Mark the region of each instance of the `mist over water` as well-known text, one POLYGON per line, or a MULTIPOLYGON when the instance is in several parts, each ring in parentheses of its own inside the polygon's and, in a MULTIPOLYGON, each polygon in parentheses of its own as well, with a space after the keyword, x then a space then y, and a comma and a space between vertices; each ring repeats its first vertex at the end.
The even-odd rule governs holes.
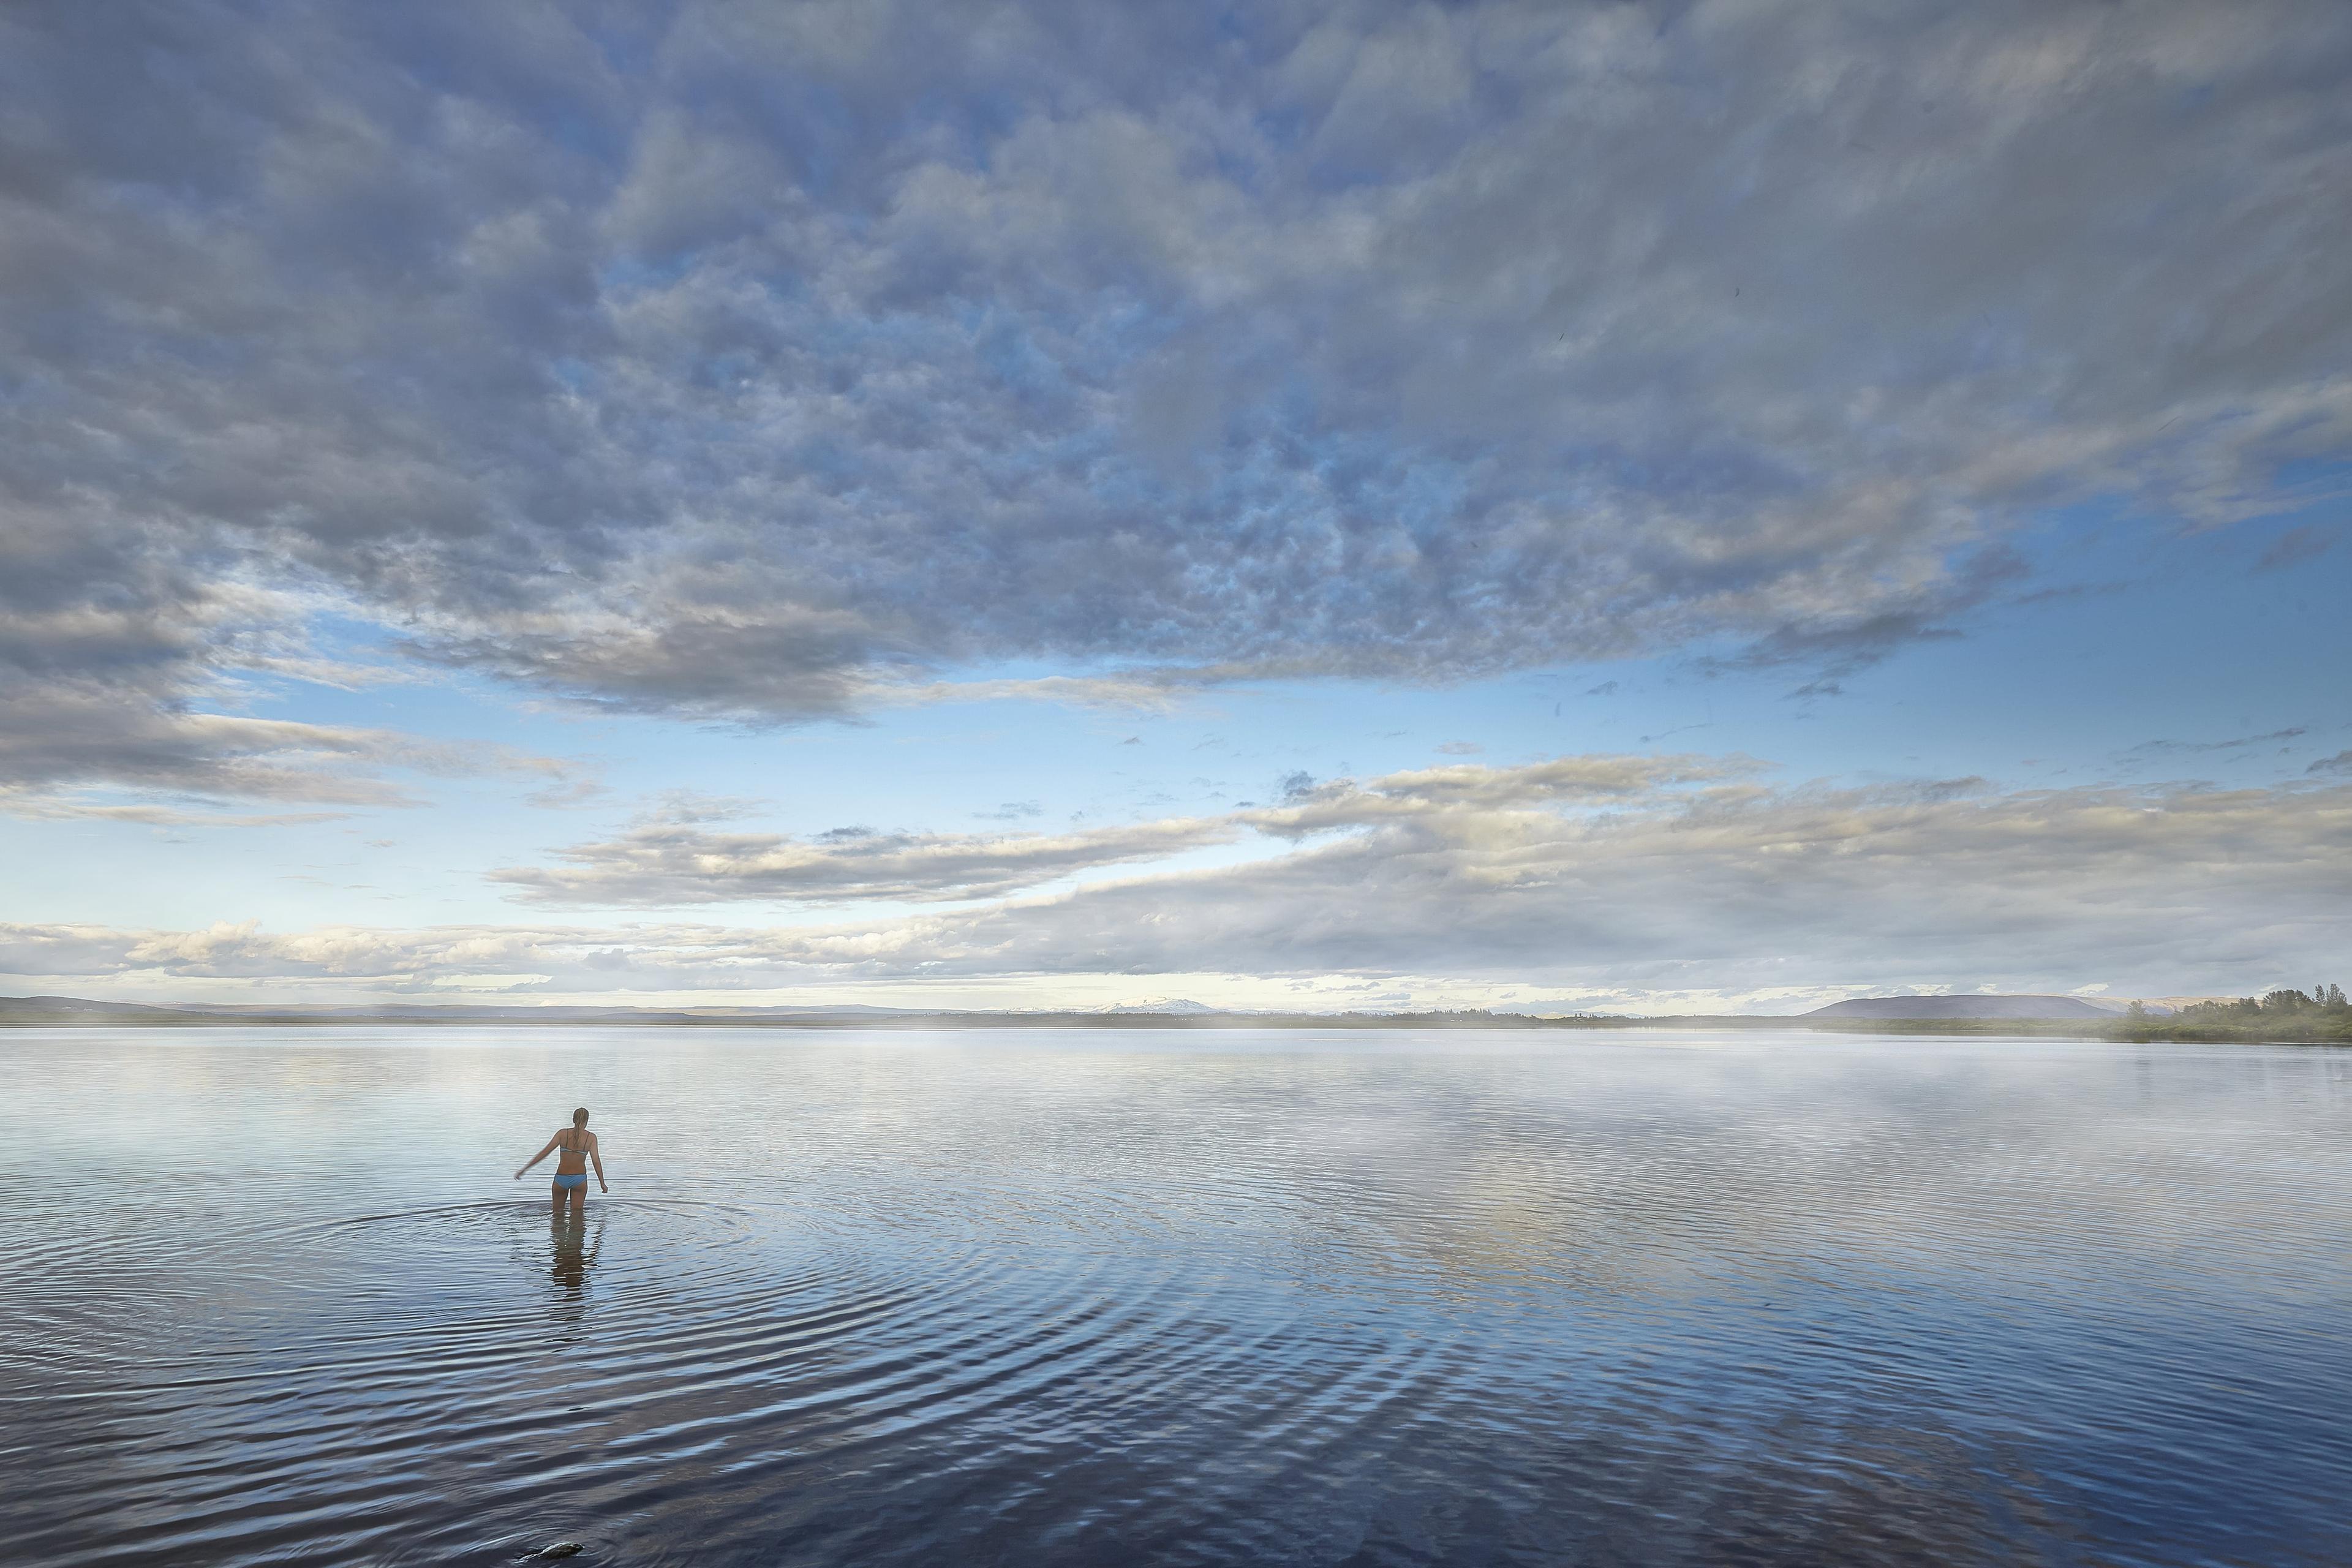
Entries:
POLYGON ((1698 1033, 1559 1036, 1118 1030, 940 1034, 330 1029, 0 1034, 1 1538, 26 1563, 501 1563, 557 1541, 583 1543, 579 1563, 2337 1563, 2352 1558, 2352 1051, 1698 1033), (545 1165, 509 1179, 578 1103, 592 1107, 613 1185, 577 1229, 550 1221, 545 1165))

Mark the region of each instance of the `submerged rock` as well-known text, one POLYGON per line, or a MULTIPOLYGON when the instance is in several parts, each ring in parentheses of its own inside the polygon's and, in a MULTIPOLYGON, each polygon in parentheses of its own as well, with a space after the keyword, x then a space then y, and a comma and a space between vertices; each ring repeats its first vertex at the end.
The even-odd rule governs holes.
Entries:
POLYGON ((552 1560, 571 1557, 584 1551, 584 1546, 579 1542, 563 1542, 549 1545, 531 1554, 533 1558, 541 1560, 552 1560))

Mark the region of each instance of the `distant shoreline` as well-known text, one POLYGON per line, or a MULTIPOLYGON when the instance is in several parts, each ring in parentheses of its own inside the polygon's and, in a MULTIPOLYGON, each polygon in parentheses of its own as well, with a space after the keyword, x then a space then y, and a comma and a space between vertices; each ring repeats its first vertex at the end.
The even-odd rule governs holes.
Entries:
POLYGON ((1370 1032, 1410 1028, 1499 1031, 1691 1029, 1802 1029, 1810 1032, 1934 1037, 2030 1037, 2145 1043, 2352 1044, 2352 1024, 2328 1017, 2190 1023, 2119 1016, 2111 1020, 2012 1018, 1876 1018, 1795 1016, 1542 1016, 1473 1011, 1382 1014, 967 1012, 487 1007, 424 1005, 374 1008, 180 1008, 58 998, 0 998, 0 1027, 306 1027, 373 1026, 574 1027, 641 1026, 852 1030, 1055 1028, 1347 1030, 1370 1032))

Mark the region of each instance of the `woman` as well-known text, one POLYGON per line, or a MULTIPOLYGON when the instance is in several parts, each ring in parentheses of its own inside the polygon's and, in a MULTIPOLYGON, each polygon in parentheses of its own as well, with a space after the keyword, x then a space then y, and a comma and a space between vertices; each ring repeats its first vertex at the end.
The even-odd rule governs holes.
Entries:
POLYGON ((584 1107, 572 1112, 572 1125, 555 1133, 538 1153, 514 1174, 517 1181, 550 1152, 561 1151, 551 1193, 552 1213, 559 1217, 569 1196, 573 1219, 583 1214, 588 1165, 593 1162, 600 1192, 610 1193, 604 1175, 596 1135, 585 1131, 590 1113, 584 1107))

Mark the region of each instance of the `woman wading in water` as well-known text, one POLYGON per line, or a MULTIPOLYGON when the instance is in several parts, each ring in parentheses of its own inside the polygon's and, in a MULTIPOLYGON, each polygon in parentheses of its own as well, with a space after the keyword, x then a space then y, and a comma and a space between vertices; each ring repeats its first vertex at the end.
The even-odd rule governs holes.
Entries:
POLYGON ((583 1214, 588 1165, 593 1162, 600 1192, 610 1192, 604 1174, 596 1135, 585 1131, 590 1113, 584 1107, 574 1110, 571 1128, 559 1130, 535 1156, 514 1173, 517 1181, 551 1152, 560 1152, 551 1194, 553 1213, 560 1216, 568 1196, 575 1221, 583 1214))

